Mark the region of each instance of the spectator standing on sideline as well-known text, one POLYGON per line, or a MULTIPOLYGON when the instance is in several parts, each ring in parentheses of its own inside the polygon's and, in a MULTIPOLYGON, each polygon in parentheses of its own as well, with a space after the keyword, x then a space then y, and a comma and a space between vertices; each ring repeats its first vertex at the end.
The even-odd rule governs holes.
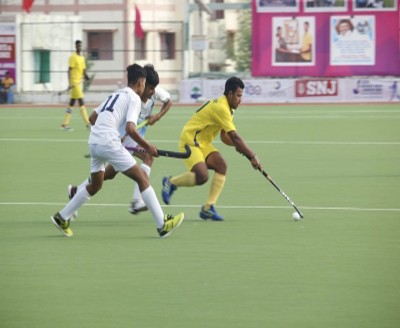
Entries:
POLYGON ((72 112, 72 108, 75 104, 76 101, 78 101, 80 108, 80 112, 83 120, 87 128, 90 128, 91 125, 88 118, 87 110, 84 103, 84 97, 82 87, 83 78, 87 81, 90 79, 86 71, 85 57, 81 55, 82 43, 80 40, 75 40, 75 52, 69 57, 68 80, 68 84, 70 91, 70 97, 69 104, 67 108, 63 123, 60 127, 66 131, 71 131, 70 123, 72 112))
POLYGON ((0 103, 8 103, 8 94, 13 91, 11 91, 11 86, 14 85, 14 81, 12 77, 10 75, 9 71, 7 71, 6 70, 5 75, 1 80, 1 96, 0 103))
POLYGON ((208 170, 214 170, 215 172, 210 188, 208 198, 204 206, 202 206, 199 214, 201 218, 205 220, 209 219, 217 221, 223 220, 223 216, 219 215, 214 207, 224 186, 227 169, 227 164, 219 151, 213 146, 212 142, 218 134, 224 143, 235 147, 237 151, 251 159, 251 164, 255 170, 262 167, 255 153, 246 144, 237 132, 233 120, 233 111, 238 108, 243 94, 244 84, 242 80, 236 77, 231 77, 226 81, 225 86, 224 93, 220 98, 211 100, 207 102, 194 113, 184 126, 179 139, 179 149, 183 151, 186 144, 190 146, 191 150, 191 156, 183 161, 188 171, 177 176, 171 177, 164 177, 162 181, 162 196, 165 203, 169 204, 172 193, 179 187, 190 187, 206 183, 208 179, 208 170))
POLYGON ((153 156, 158 156, 157 148, 142 138, 136 130, 137 122, 140 112, 141 101, 139 96, 144 92, 146 77, 146 72, 140 65, 134 64, 127 68, 127 77, 128 83, 127 87, 117 90, 106 99, 102 103, 91 115, 94 124, 91 130, 88 143, 91 157, 91 181, 84 188, 79 188, 74 196, 64 208, 51 217, 53 223, 66 237, 71 237, 73 233, 70 227, 70 219, 74 213, 102 188, 104 177, 105 166, 108 162, 115 169, 138 183, 145 204, 151 213, 156 223, 158 233, 160 237, 166 237, 176 228, 180 225, 184 218, 184 214, 180 212, 177 216, 164 215, 163 211, 147 176, 121 142, 120 137, 121 126, 125 126, 126 133, 142 147, 153 156))

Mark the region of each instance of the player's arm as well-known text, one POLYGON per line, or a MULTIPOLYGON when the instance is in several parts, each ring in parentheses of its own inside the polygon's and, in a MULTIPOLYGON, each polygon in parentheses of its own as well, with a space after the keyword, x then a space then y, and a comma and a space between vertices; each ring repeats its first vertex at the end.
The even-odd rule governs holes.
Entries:
POLYGON ((71 79, 71 75, 72 67, 69 67, 68 70, 67 74, 68 76, 68 88, 70 89, 72 88, 71 79))
POLYGON ((137 131, 136 128, 135 124, 132 122, 127 122, 125 130, 126 130, 126 134, 132 138, 137 144, 146 150, 149 154, 156 157, 158 156, 157 149, 156 147, 149 143, 144 139, 143 139, 137 131))
POLYGON ((98 113, 94 110, 89 117, 89 122, 93 125, 95 125, 96 119, 97 121, 98 113))
POLYGON ((148 120, 148 125, 152 125, 154 124, 162 118, 169 110, 172 104, 171 97, 170 93, 161 87, 157 86, 155 89, 155 95, 156 99, 162 102, 163 104, 160 110, 157 114, 153 115, 151 115, 147 118, 148 120))
POLYGON ((254 169, 258 169, 261 168, 261 164, 255 152, 250 149, 245 142, 234 129, 231 131, 227 132, 227 134, 230 138, 236 150, 240 153, 244 155, 251 160, 251 163, 254 169))
POLYGON ((86 69, 84 69, 83 72, 84 79, 87 81, 91 79, 90 78, 88 75, 86 71, 86 69))
POLYGON ((163 103, 163 105, 158 113, 154 115, 150 115, 147 119, 148 121, 148 125, 153 125, 163 117, 169 110, 172 104, 172 102, 169 98, 167 101, 163 103))

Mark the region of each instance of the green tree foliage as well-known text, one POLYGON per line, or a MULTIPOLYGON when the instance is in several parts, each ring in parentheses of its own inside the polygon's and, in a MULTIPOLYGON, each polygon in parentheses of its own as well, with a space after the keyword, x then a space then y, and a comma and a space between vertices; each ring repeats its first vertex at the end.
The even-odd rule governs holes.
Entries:
POLYGON ((85 79, 83 86, 83 90, 84 92, 88 91, 93 80, 95 76, 95 74, 90 74, 90 69, 93 65, 93 62, 89 61, 86 56, 85 58, 86 70, 88 73, 90 80, 86 81, 85 79))
POLYGON ((239 15, 239 28, 236 41, 235 54, 234 58, 236 62, 236 67, 237 71, 249 71, 251 68, 251 21, 251 10, 242 10, 239 15))

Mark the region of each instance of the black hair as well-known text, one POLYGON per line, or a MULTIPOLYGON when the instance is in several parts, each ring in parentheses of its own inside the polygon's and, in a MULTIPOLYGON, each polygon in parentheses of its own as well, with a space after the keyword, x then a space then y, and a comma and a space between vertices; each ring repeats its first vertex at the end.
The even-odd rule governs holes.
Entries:
POLYGON ((151 64, 147 64, 142 68, 144 68, 147 74, 146 79, 146 84, 148 84, 155 87, 159 84, 159 76, 157 72, 155 70, 153 65, 151 64))
POLYGON ((128 85, 133 84, 133 85, 137 83, 140 78, 146 78, 147 74, 146 70, 141 66, 137 64, 133 64, 127 67, 127 73, 128 85))
POLYGON ((76 40, 75 43, 75 45, 81 44, 83 42, 80 40, 76 40))
POLYGON ((226 97, 230 91, 234 92, 239 88, 244 89, 244 86, 245 88, 243 81, 239 78, 234 76, 232 77, 231 77, 226 81, 225 86, 224 94, 226 97))

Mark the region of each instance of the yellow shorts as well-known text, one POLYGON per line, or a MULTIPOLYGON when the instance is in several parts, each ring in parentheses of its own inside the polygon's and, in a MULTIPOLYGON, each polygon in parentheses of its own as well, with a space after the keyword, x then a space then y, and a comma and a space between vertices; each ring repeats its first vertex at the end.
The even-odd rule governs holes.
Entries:
POLYGON ((79 84, 75 86, 70 90, 70 98, 73 99, 83 99, 83 93, 81 84, 79 84))
MULTIPOLYGON (((205 162, 208 155, 212 153, 212 152, 216 152, 219 150, 216 148, 211 144, 205 144, 207 145, 202 145, 199 147, 191 145, 190 144, 191 153, 190 157, 184 160, 185 165, 190 172, 192 168, 193 168, 193 166, 200 162, 205 162)), ((184 149, 185 143, 180 142, 179 145, 179 151, 184 152, 186 152, 185 147, 184 149)))

